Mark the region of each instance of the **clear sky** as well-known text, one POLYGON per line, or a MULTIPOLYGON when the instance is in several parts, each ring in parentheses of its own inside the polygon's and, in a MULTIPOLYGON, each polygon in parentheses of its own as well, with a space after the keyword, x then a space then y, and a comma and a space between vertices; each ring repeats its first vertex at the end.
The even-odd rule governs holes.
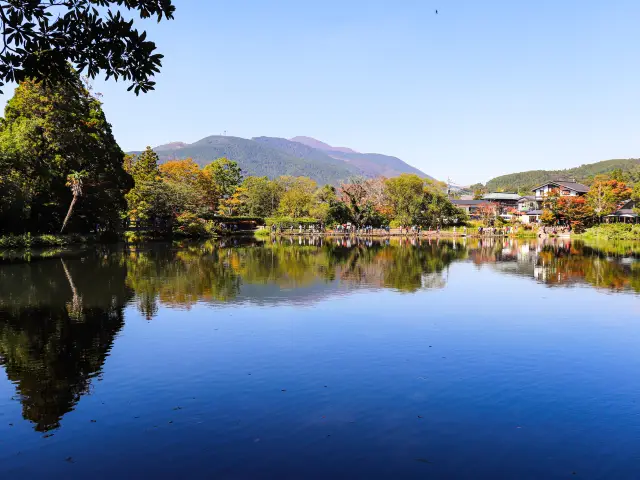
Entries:
POLYGON ((193 142, 205 136, 224 132, 239 137, 305 135, 360 151, 392 154, 436 177, 466 184, 516 171, 570 167, 602 159, 640 157, 640 41, 638 37, 640 2, 636 0, 396 0, 290 0, 174 0, 177 10, 174 22, 140 22, 165 56, 156 91, 139 97, 126 91, 126 84, 96 82, 96 89, 104 94, 104 110, 124 151, 174 141, 193 142))

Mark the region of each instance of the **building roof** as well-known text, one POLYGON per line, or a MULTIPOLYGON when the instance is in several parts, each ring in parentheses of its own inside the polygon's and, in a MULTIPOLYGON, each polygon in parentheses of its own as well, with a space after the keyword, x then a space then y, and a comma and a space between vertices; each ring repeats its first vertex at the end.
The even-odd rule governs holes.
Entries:
POLYGON ((542 210, 532 210, 525 213, 528 215, 540 215, 542 214, 542 210))
POLYGON ((534 196, 522 196, 518 201, 518 202, 535 201, 536 201, 536 197, 534 196))
POLYGON ((513 200, 517 201, 521 198, 519 194, 515 193, 492 192, 484 195, 483 198, 485 200, 513 200))
POLYGON ((555 185, 569 189, 575 191, 579 193, 586 193, 590 190, 586 185, 573 181, 556 180, 552 180, 541 185, 535 187, 531 190, 534 191, 548 185, 555 185))
POLYGON ((619 204, 619 208, 612 214, 607 216, 631 216, 635 217, 638 216, 634 211, 635 202, 629 199, 619 204))
POLYGON ((455 205, 478 205, 490 203, 485 200, 470 200, 454 199, 450 201, 452 202, 451 203, 455 205))

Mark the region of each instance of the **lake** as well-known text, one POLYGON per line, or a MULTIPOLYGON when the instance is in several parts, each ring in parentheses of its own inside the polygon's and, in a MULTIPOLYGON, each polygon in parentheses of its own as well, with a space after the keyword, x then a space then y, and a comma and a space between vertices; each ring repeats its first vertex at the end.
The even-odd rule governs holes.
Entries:
POLYGON ((394 478, 640 479, 640 299, 640 247, 632 244, 589 245, 564 239, 546 241, 505 239, 366 241, 294 237, 280 241, 231 239, 216 242, 104 247, 45 253, 28 263, 6 258, 0 265, 0 478, 213 478, 233 479, 394 478))

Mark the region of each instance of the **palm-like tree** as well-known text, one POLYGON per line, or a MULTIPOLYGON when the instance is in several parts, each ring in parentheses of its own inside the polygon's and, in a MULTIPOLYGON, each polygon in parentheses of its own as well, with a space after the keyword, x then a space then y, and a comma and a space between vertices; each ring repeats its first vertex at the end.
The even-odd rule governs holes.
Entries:
POLYGON ((72 192, 73 196, 68 212, 65 218, 61 229, 61 233, 63 232, 72 214, 73 209, 78 199, 82 194, 83 180, 88 174, 84 171, 74 171, 67 176, 66 186, 70 187, 72 192))

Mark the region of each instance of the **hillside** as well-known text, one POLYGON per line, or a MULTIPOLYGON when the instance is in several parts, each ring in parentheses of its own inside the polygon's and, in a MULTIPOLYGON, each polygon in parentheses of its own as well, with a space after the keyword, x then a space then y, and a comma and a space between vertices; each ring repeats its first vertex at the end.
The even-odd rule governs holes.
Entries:
POLYGON ((487 182, 486 186, 489 191, 496 191, 501 190, 510 191, 529 190, 536 186, 554 178, 563 177, 575 178, 577 182, 585 183, 589 183, 594 176, 601 174, 609 173, 614 170, 619 169, 626 173, 640 168, 640 159, 612 159, 589 164, 585 164, 578 167, 562 170, 535 170, 509 174, 493 178, 487 182))
POLYGON ((353 176, 362 175, 362 172, 356 167, 348 164, 341 160, 332 157, 323 151, 319 150, 297 142, 275 137, 254 137, 252 140, 268 147, 282 151, 288 155, 313 162, 321 166, 331 166, 335 168, 345 169, 349 171, 349 176, 353 176))
POLYGON ((330 152, 355 153, 359 153, 354 150, 344 147, 335 147, 330 145, 326 143, 310 137, 304 136, 297 136, 290 139, 290 141, 303 144, 312 148, 323 151, 330 152))
POLYGON ((343 147, 335 147, 310 137, 299 136, 291 139, 292 142, 300 143, 309 147, 320 150, 334 158, 348 163, 354 167, 360 170, 363 175, 372 177, 377 176, 393 177, 405 173, 414 173, 422 177, 433 179, 434 178, 407 164, 399 158, 391 156, 374 153, 361 153, 349 148, 343 147))
POLYGON ((302 143, 281 138, 267 137, 258 137, 251 139, 227 136, 209 136, 191 144, 180 142, 168 143, 155 148, 162 163, 169 160, 191 158, 200 165, 203 166, 220 157, 225 157, 237 161, 245 175, 266 176, 272 179, 281 175, 304 176, 310 177, 320 184, 336 184, 349 178, 360 175, 370 177, 379 175, 396 176, 402 173, 415 173, 423 177, 432 178, 395 157, 377 154, 361 154, 345 147, 335 147, 308 137, 295 137, 305 139, 306 143, 302 143), (306 144, 308 142, 321 148, 316 148, 306 144))

